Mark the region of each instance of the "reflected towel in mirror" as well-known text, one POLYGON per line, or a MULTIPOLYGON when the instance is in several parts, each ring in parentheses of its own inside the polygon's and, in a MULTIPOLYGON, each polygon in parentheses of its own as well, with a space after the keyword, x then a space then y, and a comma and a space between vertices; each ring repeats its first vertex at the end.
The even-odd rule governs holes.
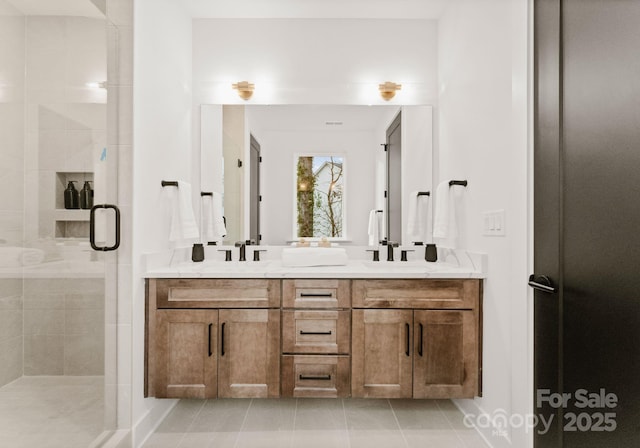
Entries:
POLYGON ((208 195, 202 196, 202 208, 203 242, 209 242, 220 241, 227 233, 224 221, 222 202, 222 195, 217 192, 213 192, 212 195, 208 195))
POLYGON ((378 213, 378 210, 374 209, 369 212, 368 231, 368 245, 371 246, 378 245, 380 240, 380 221, 383 213, 378 213))

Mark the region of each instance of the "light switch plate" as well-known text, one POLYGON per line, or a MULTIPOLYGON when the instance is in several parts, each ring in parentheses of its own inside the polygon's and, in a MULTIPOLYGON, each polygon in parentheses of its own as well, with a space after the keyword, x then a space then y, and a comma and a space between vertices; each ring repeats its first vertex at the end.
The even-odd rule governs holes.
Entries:
POLYGON ((489 211, 483 212, 483 235, 488 236, 505 236, 505 213, 504 208, 500 210, 489 211))

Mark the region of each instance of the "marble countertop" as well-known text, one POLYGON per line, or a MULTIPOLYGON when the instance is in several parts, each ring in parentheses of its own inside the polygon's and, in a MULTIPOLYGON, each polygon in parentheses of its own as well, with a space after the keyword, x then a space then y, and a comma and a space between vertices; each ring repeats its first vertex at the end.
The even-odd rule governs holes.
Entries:
POLYGON ((464 267, 454 266, 446 263, 408 262, 380 262, 376 263, 357 260, 351 260, 344 266, 285 267, 278 261, 246 262, 222 262, 218 261, 197 263, 188 262, 147 271, 145 277, 150 278, 485 278, 484 274, 464 267))
POLYGON ((260 261, 222 261, 218 259, 193 262, 184 254, 176 255, 172 254, 169 259, 157 256, 151 256, 144 273, 146 278, 366 278, 412 279, 429 278, 453 278, 457 279, 472 278, 486 278, 486 255, 457 251, 448 252, 444 249, 439 256, 439 261, 434 263, 419 259, 392 262, 382 261, 376 262, 360 259, 349 259, 345 265, 296 267, 284 266, 279 258, 260 261))

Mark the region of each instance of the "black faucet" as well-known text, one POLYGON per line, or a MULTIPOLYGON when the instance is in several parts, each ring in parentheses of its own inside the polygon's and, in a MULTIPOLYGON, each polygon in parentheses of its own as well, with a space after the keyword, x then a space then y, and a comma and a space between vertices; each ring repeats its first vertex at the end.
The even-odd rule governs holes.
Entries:
POLYGON ((387 261, 391 262, 394 261, 394 247, 398 247, 398 243, 388 241, 386 245, 387 245, 387 261))
POLYGON ((246 244, 244 241, 240 241, 235 243, 235 247, 239 247, 239 261, 246 261, 246 244))

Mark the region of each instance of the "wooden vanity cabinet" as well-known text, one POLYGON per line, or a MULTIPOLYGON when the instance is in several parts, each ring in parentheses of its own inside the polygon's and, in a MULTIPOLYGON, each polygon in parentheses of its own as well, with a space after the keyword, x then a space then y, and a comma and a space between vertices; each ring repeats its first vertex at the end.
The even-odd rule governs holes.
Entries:
POLYGON ((147 284, 147 334, 145 363, 146 371, 146 395, 161 398, 214 398, 218 397, 251 398, 278 397, 280 388, 280 284, 278 280, 234 279, 230 280, 192 279, 148 279, 147 284), (257 305, 266 307, 253 309, 257 305))
POLYGON ((156 339, 153 362, 155 396, 169 398, 215 398, 217 394, 217 354, 218 310, 157 310, 156 315, 156 339))
POLYGON ((280 311, 275 309, 221 309, 219 313, 220 337, 220 346, 218 372, 218 396, 222 398, 263 398, 279 396, 280 320, 280 311))
POLYGON ((281 391, 283 397, 347 397, 350 393, 350 360, 349 356, 351 343, 350 280, 324 279, 283 280, 282 321, 282 362, 281 391))
POLYGON ((480 314, 481 280, 353 280, 352 397, 405 398, 471 398, 480 394, 480 357, 481 347, 480 314))
POLYGON ((335 397, 410 398, 471 398, 481 394, 482 279, 148 279, 145 366, 145 395, 161 398, 270 397, 335 397))

